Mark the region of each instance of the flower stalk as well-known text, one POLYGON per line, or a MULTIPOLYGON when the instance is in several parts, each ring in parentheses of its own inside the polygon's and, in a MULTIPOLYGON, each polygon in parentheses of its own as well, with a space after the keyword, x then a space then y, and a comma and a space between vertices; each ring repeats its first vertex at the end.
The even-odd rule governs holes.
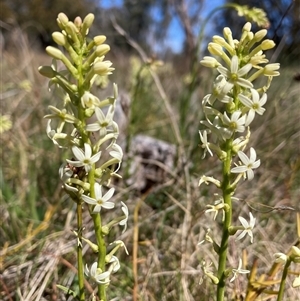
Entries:
MULTIPOLYGON (((204 66, 218 71, 218 75, 213 86, 213 92, 204 97, 202 103, 205 119, 200 122, 204 129, 200 131, 201 146, 204 150, 203 158, 208 152, 211 156, 216 153, 222 165, 222 176, 221 180, 203 175, 199 183, 213 183, 221 190, 222 202, 217 205, 207 205, 211 208, 205 211, 215 211, 214 220, 219 210, 223 211, 221 242, 218 248, 214 248, 218 256, 218 265, 215 270, 218 281, 213 281, 217 286, 216 296, 218 301, 224 301, 227 279, 232 272, 234 275, 229 282, 234 281, 238 274, 246 274, 250 272, 242 268, 242 261, 239 262, 239 267, 235 269, 228 267, 229 240, 238 233, 236 240, 243 239, 248 233, 251 244, 253 240, 253 230, 255 223, 255 219, 250 212, 250 223, 243 217, 239 217, 242 226, 234 226, 235 222, 232 218, 233 214, 232 200, 241 179, 253 180, 255 174, 254 170, 260 166, 260 160, 256 160, 256 151, 251 146, 249 158, 244 151, 250 140, 250 126, 256 115, 263 115, 265 111, 263 107, 267 100, 267 91, 274 76, 280 75, 277 71, 269 75, 265 72, 256 72, 255 67, 265 71, 265 64, 269 62, 262 54, 264 50, 270 49, 275 46, 274 42, 262 39, 266 34, 265 30, 255 33, 251 32, 251 25, 248 21, 243 28, 240 40, 233 40, 230 28, 224 28, 223 37, 213 36, 213 42, 208 44, 208 50, 214 57, 205 56, 200 63, 204 66), (256 79, 261 76, 267 77, 267 83, 262 87, 256 87, 256 79), (208 141, 213 139, 213 143, 208 141)), ((273 69, 277 70, 280 64, 276 65, 273 69)), ((214 273, 210 272, 210 279, 214 273)))
MULTIPOLYGON (((65 191, 69 198, 77 204, 77 231, 73 231, 77 238, 78 289, 80 301, 86 301, 84 283, 86 277, 92 284, 97 286, 99 300, 106 301, 107 297, 106 290, 110 282, 110 275, 119 269, 120 265, 116 256, 110 256, 108 261, 107 245, 106 238, 112 226, 119 224, 126 228, 128 216, 128 210, 124 202, 114 203, 115 188, 111 186, 111 177, 116 176, 122 162, 123 154, 121 147, 117 144, 117 140, 119 132, 118 125, 113 119, 118 94, 116 85, 113 86, 113 95, 101 100, 91 92, 95 80, 99 77, 107 77, 114 70, 110 61, 105 60, 105 55, 111 48, 104 43, 106 36, 96 36, 88 43, 87 35, 94 19, 94 14, 88 14, 83 21, 78 16, 72 23, 64 13, 59 13, 57 21, 62 32, 53 32, 53 40, 65 50, 50 46, 45 50, 54 60, 51 66, 43 66, 39 68, 40 73, 50 79, 49 87, 59 90, 62 100, 58 107, 48 106, 52 113, 45 116, 49 121, 47 127, 47 134, 56 146, 67 151, 69 156, 59 170, 59 174, 65 191), (92 243, 83 237, 82 232, 86 225, 83 224, 83 207, 87 208, 93 223, 96 244, 92 243), (120 217, 109 222, 110 227, 103 225, 101 215, 104 210, 110 210, 116 207, 120 209, 120 217), (87 243, 93 250, 97 250, 93 263, 84 263, 90 260, 85 259, 82 250, 82 243, 87 243), (56 60, 63 62, 64 68, 60 71, 56 66, 56 60), (112 169, 114 165, 118 166, 117 170, 112 169), (97 120, 96 124, 90 121, 97 120), (104 146, 105 141, 109 144, 104 146)), ((69 291, 65 287, 59 286, 63 291, 69 291)))

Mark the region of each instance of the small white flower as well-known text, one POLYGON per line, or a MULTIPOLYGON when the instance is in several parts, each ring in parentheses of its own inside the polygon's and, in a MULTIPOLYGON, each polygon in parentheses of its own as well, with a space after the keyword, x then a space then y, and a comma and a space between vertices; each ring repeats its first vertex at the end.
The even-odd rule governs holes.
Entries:
POLYGON ((252 96, 252 100, 248 98, 242 94, 238 94, 241 101, 246 107, 250 109, 246 119, 245 126, 248 126, 253 120, 255 116, 255 112, 256 113, 262 116, 265 111, 265 108, 261 107, 265 104, 267 100, 267 94, 265 93, 263 94, 261 98, 260 98, 259 94, 255 89, 251 89, 252 96))
POLYGON ((115 244, 117 248, 122 247, 124 247, 126 254, 129 255, 129 253, 126 247, 126 246, 123 241, 119 240, 117 240, 113 242, 108 245, 112 245, 115 244))
POLYGON ((239 217, 239 219, 241 223, 244 228, 241 233, 240 233, 236 239, 237 240, 239 240, 243 238, 247 233, 250 237, 250 240, 252 244, 253 242, 253 235, 252 231, 255 225, 256 218, 254 218, 251 212, 249 214, 250 218, 250 222, 248 223, 246 219, 242 217, 239 217))
POLYGON ((94 187, 95 193, 95 199, 85 195, 82 195, 82 197, 83 201, 91 205, 94 205, 93 213, 98 213, 100 212, 102 207, 106 209, 110 209, 114 208, 115 203, 107 201, 113 196, 115 188, 111 188, 103 197, 102 194, 102 187, 99 183, 95 183, 94 187))
POLYGON ((106 115, 106 117, 100 108, 96 107, 95 109, 95 113, 97 120, 97 122, 96 123, 88 124, 86 128, 87 131, 91 131, 93 132, 100 131, 100 137, 104 137, 107 133, 107 127, 111 126, 113 121, 114 110, 113 106, 110 106, 106 115))
POLYGON ((118 173, 116 172, 120 169, 123 156, 123 151, 122 149, 118 144, 114 143, 111 148, 113 149, 108 153, 112 156, 112 157, 117 159, 119 161, 117 169, 113 172, 116 173, 118 173))
POLYGON ((254 174, 253 169, 255 169, 259 167, 260 165, 260 160, 255 161, 256 159, 256 153, 254 149, 254 148, 251 147, 250 150, 250 158, 248 158, 246 154, 244 152, 240 151, 238 151, 238 155, 243 165, 232 168, 231 171, 233 173, 247 173, 247 177, 250 181, 251 180, 254 178, 254 174))
POLYGON ((251 272, 248 270, 241 269, 242 265, 242 261, 243 260, 239 259, 239 264, 237 269, 232 269, 233 274, 234 274, 233 276, 230 280, 230 282, 234 281, 236 278, 238 274, 246 274, 251 272))
POLYGON ((89 92, 87 91, 86 90, 81 98, 81 103, 83 108, 90 108, 92 109, 100 105, 100 100, 95 96, 89 92))
POLYGON ((198 245, 200 245, 204 243, 204 242, 208 242, 213 244, 213 239, 210 237, 209 232, 210 234, 210 229, 208 228, 205 235, 204 239, 197 244, 198 245))
POLYGON ((120 268, 120 264, 119 259, 115 256, 113 255, 110 260, 109 263, 111 264, 109 268, 110 271, 114 273, 116 273, 120 268))
POLYGON ((209 147, 210 144, 209 143, 207 140, 207 131, 205 130, 204 130, 202 135, 200 130, 199 132, 200 138, 200 139, 202 143, 201 147, 204 148, 204 153, 202 157, 202 158, 206 158, 205 157, 207 150, 212 157, 213 155, 213 154, 209 147))
POLYGON ((122 210, 125 216, 125 218, 119 222, 120 227, 121 226, 124 226, 124 228, 122 232, 124 233, 126 231, 128 218, 129 212, 128 213, 128 208, 125 203, 121 201, 122 206, 122 210))
POLYGON ((48 108, 54 113, 46 115, 45 114, 44 118, 52 119, 56 119, 61 120, 59 121, 63 123, 65 122, 70 123, 74 123, 78 122, 78 119, 73 116, 73 115, 68 113, 66 109, 59 110, 59 109, 53 106, 49 106, 48 108))
POLYGON ((85 267, 85 271, 84 269, 85 274, 89 277, 94 281, 99 284, 106 284, 110 282, 109 275, 110 277, 110 272, 102 272, 100 268, 99 270, 97 267, 97 262, 94 262, 92 265, 90 271, 87 265, 85 267))
POLYGON ((215 178, 203 175, 202 177, 201 175, 201 178, 199 182, 199 187, 202 183, 206 183, 204 184, 209 185, 209 181, 210 182, 214 184, 218 187, 222 186, 221 185, 220 181, 215 179, 215 178))
POLYGON ((248 64, 239 69, 239 61, 237 56, 233 56, 231 61, 230 70, 220 65, 217 69, 222 75, 226 77, 228 81, 226 85, 223 89, 223 94, 227 94, 232 88, 235 84, 236 85, 247 88, 252 88, 253 84, 249 81, 242 77, 244 76, 251 70, 252 66, 251 64, 248 64))
POLYGON ((83 150, 75 146, 72 147, 72 151, 74 155, 78 161, 66 160, 67 162, 76 167, 79 167, 84 166, 86 172, 88 173, 91 169, 93 164, 95 164, 100 159, 101 151, 92 156, 92 150, 90 145, 86 143, 85 142, 84 147, 85 151, 83 153, 83 150))
POLYGON ((223 198, 219 198, 221 199, 216 200, 214 204, 215 205, 209 205, 205 206, 211 209, 205 209, 205 213, 214 212, 214 217, 213 219, 215 220, 220 210, 221 211, 222 211, 223 216, 222 219, 224 222, 225 214, 224 208, 225 206, 223 198))
POLYGON ((204 259, 201 264, 201 269, 203 270, 204 276, 200 278, 200 280, 199 284, 202 284, 203 282, 203 278, 206 277, 211 279, 211 280, 214 284, 218 284, 219 282, 219 281, 218 277, 213 274, 213 272, 209 271, 210 266, 211 268, 212 262, 208 263, 210 264, 206 264, 206 262, 204 259))
POLYGON ((244 132, 245 130, 245 128, 246 116, 244 115, 240 117, 240 116, 242 112, 240 111, 235 111, 231 116, 231 118, 229 118, 226 112, 224 113, 223 117, 223 121, 225 125, 227 125, 230 130, 234 132, 244 132))

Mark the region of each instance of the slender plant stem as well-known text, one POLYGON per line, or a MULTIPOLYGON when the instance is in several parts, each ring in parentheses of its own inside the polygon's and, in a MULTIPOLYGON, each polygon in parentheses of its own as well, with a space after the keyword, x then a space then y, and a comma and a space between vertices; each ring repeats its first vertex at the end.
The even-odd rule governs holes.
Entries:
POLYGON ((223 232, 222 237, 219 254, 218 274, 219 282, 217 288, 217 301, 224 301, 225 283, 225 271, 226 267, 228 246, 229 232, 229 228, 231 224, 232 214, 232 210, 231 197, 232 189, 230 183, 230 170, 232 158, 231 149, 231 145, 232 141, 231 139, 226 142, 225 148, 227 152, 227 156, 225 161, 223 163, 223 180, 222 184, 223 198, 225 204, 227 204, 229 209, 225 211, 225 217, 223 225, 223 232))
MULTIPOLYGON (((94 224, 94 228, 99 252, 98 253, 98 268, 99 268, 103 271, 105 271, 105 263, 106 251, 106 247, 102 233, 101 218, 100 214, 93 214, 92 216, 94 224)), ((98 295, 100 300, 102 301, 106 301, 106 294, 105 285, 98 284, 98 295)))
POLYGON ((288 258, 285 264, 280 285, 279 291, 278 294, 277 301, 281 301, 283 300, 285 284, 286 282, 286 278, 288 274, 288 269, 291 263, 291 259, 288 258))
POLYGON ((84 272, 83 265, 82 246, 81 232, 82 230, 82 205, 80 201, 81 200, 78 200, 77 209, 77 215, 78 235, 78 241, 77 252, 78 272, 79 294, 80 301, 84 301, 85 299, 84 286, 84 272))
MULTIPOLYGON (((106 246, 103 235, 102 234, 102 228, 101 217, 100 213, 98 214, 91 214, 93 221, 94 225, 94 229, 97 242, 98 250, 98 261, 97 265, 104 273, 105 269, 106 246)), ((95 198, 95 193, 94 189, 95 181, 95 165, 93 165, 91 171, 89 172, 90 194, 92 198, 95 198)), ((106 301, 106 294, 105 285, 99 284, 98 287, 98 296, 101 301, 106 301)))

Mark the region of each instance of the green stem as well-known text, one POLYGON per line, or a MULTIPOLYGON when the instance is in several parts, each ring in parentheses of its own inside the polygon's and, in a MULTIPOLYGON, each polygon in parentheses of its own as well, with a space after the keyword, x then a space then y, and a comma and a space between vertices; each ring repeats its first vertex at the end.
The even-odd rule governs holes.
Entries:
MULTIPOLYGON (((92 214, 93 221, 94 225, 94 229, 98 247, 98 259, 97 266, 103 271, 101 272, 105 272, 105 263, 106 251, 106 247, 104 239, 104 235, 102 233, 101 215, 100 214, 92 214)), ((92 198, 95 198, 94 188, 95 180, 95 166, 93 165, 92 169, 89 173, 90 193, 92 198)), ((98 287, 98 296, 101 301, 106 301, 106 286, 104 285, 99 284, 98 287)))
POLYGON ((80 201, 81 200, 78 200, 77 209, 77 215, 78 235, 78 240, 77 253, 78 273, 79 293, 79 295, 80 301, 84 301, 85 300, 84 287, 84 270, 83 265, 82 246, 81 232, 82 230, 82 205, 80 201))
MULTIPOLYGON (((92 216, 94 224, 94 228, 99 252, 98 253, 98 268, 100 268, 104 273, 105 269, 106 247, 102 233, 101 218, 100 214, 93 214, 92 216)), ((101 301, 106 301, 106 294, 105 285, 98 284, 98 296, 101 301)))
POLYGON ((278 294, 277 301, 281 301, 283 300, 285 284, 286 282, 286 278, 288 274, 288 269, 291 263, 291 259, 289 258, 288 258, 284 267, 284 268, 282 276, 279 290, 278 294))
POLYGON ((217 301, 224 301, 225 283, 226 278, 225 274, 227 258, 228 245, 229 233, 229 227, 231 226, 232 212, 232 208, 231 199, 232 189, 230 183, 230 170, 232 158, 231 149, 231 145, 232 141, 231 139, 226 142, 225 149, 227 153, 226 159, 223 163, 223 178, 222 187, 224 203, 228 205, 229 210, 225 210, 225 219, 223 225, 223 230, 222 237, 219 254, 218 275, 219 282, 217 286, 217 301))

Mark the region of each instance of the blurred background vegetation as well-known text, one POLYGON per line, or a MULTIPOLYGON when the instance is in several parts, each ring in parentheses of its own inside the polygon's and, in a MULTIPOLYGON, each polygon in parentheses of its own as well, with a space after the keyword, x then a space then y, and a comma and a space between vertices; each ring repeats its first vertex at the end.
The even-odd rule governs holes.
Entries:
MULTIPOLYGON (((115 234, 127 244, 131 256, 121 255, 122 268, 113 280, 109 292, 111 300, 133 300, 134 293, 139 292, 139 300, 212 300, 213 287, 208 282, 199 287, 200 261, 204 258, 216 263, 209 246, 198 247, 197 243, 202 239, 212 218, 203 214, 206 205, 212 203, 212 190, 205 187, 198 188, 199 177, 204 174, 218 176, 219 168, 215 157, 201 160, 202 151, 199 147, 199 121, 202 117, 201 100, 211 89, 213 73, 200 66, 199 61, 204 54, 207 43, 213 34, 221 35, 223 26, 229 26, 237 38, 245 19, 229 8, 215 9, 228 1, 173 0, 134 0, 112 1, 80 0, 70 2, 66 0, 0 0, 1 57, 0 182, 0 300, 72 300, 57 290, 56 283, 76 288, 75 257, 76 240, 71 231, 75 226, 74 206, 63 200, 57 172, 63 160, 61 154, 45 134, 46 123, 42 116, 48 113, 47 105, 59 102, 59 98, 48 91, 47 82, 37 71, 38 66, 50 64, 50 59, 45 54, 44 47, 52 43, 51 33, 58 29, 56 22, 57 14, 62 11, 72 20, 78 15, 82 17, 91 12, 95 13, 95 22, 90 35, 105 34, 112 51, 108 56, 116 69, 110 80, 117 83, 120 91, 126 93, 131 100, 128 128, 126 134, 129 140, 137 134, 143 134, 163 140, 176 146, 177 153, 173 171, 167 171, 165 181, 151 185, 141 192, 128 184, 128 176, 124 170, 124 180, 117 183, 118 199, 126 201, 130 211, 129 228, 123 235, 117 228, 115 234), (174 19, 177 23, 179 43, 169 38, 170 32, 174 31, 174 19), (126 34, 122 36, 116 28, 116 23, 126 34), (216 10, 214 14, 208 14, 212 9, 216 10), (133 238, 138 232, 138 241, 133 238)), ((242 201, 236 204, 235 219, 251 210, 258 221, 254 245, 248 246, 247 241, 237 246, 233 240, 229 261, 237 266, 236 259, 243 250, 250 268, 254 259, 259 259, 258 275, 267 272, 275 252, 286 252, 297 238, 296 213, 290 210, 272 210, 277 206, 289 206, 299 211, 300 179, 300 90, 299 86, 300 12, 299 1, 276 0, 252 1, 243 0, 234 2, 264 9, 270 21, 268 38, 276 40, 277 48, 267 55, 271 62, 281 62, 281 77, 275 78, 268 94, 267 111, 263 117, 258 117, 253 125, 250 145, 255 147, 262 163, 252 183, 243 183, 238 196, 242 201)), ((242 300, 247 283, 245 279, 240 279, 229 287, 228 300, 242 300)), ((286 300, 296 300, 299 295, 288 283, 286 300)), ((98 86, 96 94, 112 94, 110 83, 107 91, 98 86)), ((91 226, 87 218, 85 235, 89 238, 91 226)), ((218 228, 213 224, 212 234, 218 239, 218 228)), ((126 171, 129 159, 122 164, 126 171)), ((87 257, 93 255, 85 248, 87 257)))

